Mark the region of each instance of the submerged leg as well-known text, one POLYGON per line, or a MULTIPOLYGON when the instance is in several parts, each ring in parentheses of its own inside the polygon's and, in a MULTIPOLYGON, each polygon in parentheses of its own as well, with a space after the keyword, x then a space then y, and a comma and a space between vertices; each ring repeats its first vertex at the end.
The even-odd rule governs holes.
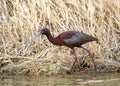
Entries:
POLYGON ((92 53, 87 49, 81 46, 79 46, 88 52, 90 57, 92 60, 94 66, 95 74, 96 76, 97 72, 96 65, 94 60, 93 57, 92 53))
POLYGON ((74 58, 74 62, 71 68, 71 69, 66 71, 67 74, 71 74, 74 69, 75 65, 75 64, 77 61, 77 57, 74 49, 72 49, 73 51, 74 58))

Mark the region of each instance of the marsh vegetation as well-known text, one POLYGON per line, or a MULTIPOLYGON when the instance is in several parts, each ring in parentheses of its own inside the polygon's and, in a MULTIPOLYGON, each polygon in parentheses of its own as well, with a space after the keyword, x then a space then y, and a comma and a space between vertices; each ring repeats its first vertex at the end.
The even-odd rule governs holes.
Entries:
MULTIPOLYGON (((37 31, 42 28, 45 27, 49 28, 53 35, 53 36, 57 36, 60 33, 64 31, 71 30, 82 31, 93 36, 98 38, 99 42, 99 44, 94 42, 86 44, 83 46, 91 50, 94 55, 95 59, 100 59, 102 63, 96 63, 102 65, 101 70, 103 67, 106 71, 106 67, 110 68, 113 67, 112 71, 113 70, 120 72, 120 1, 118 0, 0 0, 0 72, 2 73, 9 72, 13 74, 39 74, 43 72, 56 73, 60 71, 62 67, 64 67, 69 68, 73 60, 69 49, 65 47, 60 47, 52 45, 46 38, 47 37, 39 37, 33 44, 28 51, 24 54, 23 53, 29 41, 33 38, 37 31), (109 65, 107 65, 107 61, 109 61, 109 65), (106 62, 106 66, 104 65, 106 62)), ((77 52, 77 55, 80 59, 85 56, 88 57, 86 53, 81 49, 76 48, 77 52)), ((91 66, 91 62, 89 58, 86 58, 86 62, 90 64, 91 66)), ((98 68, 100 68, 99 65, 98 68)))

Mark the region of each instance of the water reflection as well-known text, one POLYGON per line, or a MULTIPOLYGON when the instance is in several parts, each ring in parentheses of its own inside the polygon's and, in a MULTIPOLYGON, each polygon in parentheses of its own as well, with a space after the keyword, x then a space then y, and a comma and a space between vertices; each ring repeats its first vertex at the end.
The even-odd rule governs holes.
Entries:
POLYGON ((111 74, 105 73, 107 74, 100 74, 96 77, 91 75, 83 75, 85 76, 81 75, 59 75, 43 76, 36 76, 32 77, 22 76, 0 76, 0 86, 120 86, 120 74, 111 74))

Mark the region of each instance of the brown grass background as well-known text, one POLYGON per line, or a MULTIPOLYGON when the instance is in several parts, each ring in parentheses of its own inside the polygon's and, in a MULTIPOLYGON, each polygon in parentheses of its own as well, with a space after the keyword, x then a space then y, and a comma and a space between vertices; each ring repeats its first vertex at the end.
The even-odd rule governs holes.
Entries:
MULTIPOLYGON (((108 59, 116 59, 120 58, 120 1, 118 0, 0 0, 0 52, 1 56, 3 55, 6 57, 10 55, 11 56, 18 57, 21 52, 24 51, 28 43, 34 36, 38 30, 44 27, 45 27, 49 28, 53 36, 57 36, 60 33, 69 30, 83 31, 83 32, 91 35, 98 38, 100 45, 95 42, 89 43, 83 46, 91 50, 95 57, 95 58, 108 59)), ((40 36, 33 44, 23 57, 29 57, 29 58, 42 60, 50 62, 57 62, 58 65, 61 65, 62 63, 66 63, 73 60, 69 49, 65 47, 58 47, 53 45, 49 42, 45 36, 40 36)), ((81 49, 76 48, 76 51, 79 58, 86 55, 86 53, 81 49)))

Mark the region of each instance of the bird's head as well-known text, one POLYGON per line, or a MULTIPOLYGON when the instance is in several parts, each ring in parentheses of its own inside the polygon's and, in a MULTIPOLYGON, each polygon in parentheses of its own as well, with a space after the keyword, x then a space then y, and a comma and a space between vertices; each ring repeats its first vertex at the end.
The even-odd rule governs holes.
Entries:
POLYGON ((41 30, 40 28, 40 32, 39 30, 40 34, 42 34, 47 35, 45 34, 49 33, 49 30, 46 28, 42 28, 41 30))

